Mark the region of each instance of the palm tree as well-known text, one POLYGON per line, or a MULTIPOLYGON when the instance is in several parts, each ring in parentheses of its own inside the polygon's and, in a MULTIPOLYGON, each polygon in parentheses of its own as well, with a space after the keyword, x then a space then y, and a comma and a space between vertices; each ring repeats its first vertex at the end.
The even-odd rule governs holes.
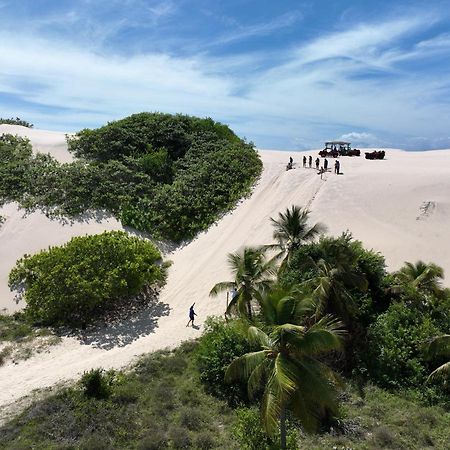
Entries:
POLYGON ((395 275, 396 278, 401 285, 410 285, 418 291, 425 294, 434 294, 439 296, 443 291, 441 283, 444 276, 444 272, 442 268, 432 263, 428 264, 422 261, 418 261, 416 264, 409 262, 405 262, 405 264, 395 275))
POLYGON ((369 285, 365 276, 356 272, 350 265, 342 263, 334 267, 321 258, 316 265, 317 275, 304 283, 304 286, 311 290, 311 294, 317 305, 316 312, 316 317, 321 317, 326 311, 331 312, 339 317, 348 325, 355 309, 354 301, 350 291, 353 287, 365 291, 369 285))
POLYGON ((236 286, 236 293, 229 303, 225 314, 229 315, 234 309, 243 317, 247 316, 252 321, 252 301, 255 300, 259 302, 262 294, 269 289, 273 282, 274 277, 276 273, 275 262, 272 260, 267 260, 264 249, 260 247, 245 247, 241 252, 228 254, 228 260, 229 266, 234 276, 234 281, 227 281, 218 283, 210 290, 210 296, 216 296, 220 292, 230 290, 236 286))
POLYGON ((326 228, 322 223, 317 223, 311 227, 307 224, 310 212, 306 209, 302 209, 292 204, 291 208, 287 208, 284 213, 280 212, 278 220, 271 218, 272 223, 275 228, 273 235, 278 243, 267 247, 280 249, 280 251, 275 258, 281 258, 284 254, 284 258, 281 264, 282 271, 290 261, 295 251, 304 243, 314 240, 316 237, 325 232, 326 228))
POLYGON ((316 431, 319 421, 326 411, 337 414, 336 388, 337 378, 330 368, 315 358, 320 354, 340 348, 342 331, 340 323, 328 316, 324 317, 310 327, 299 325, 299 319, 312 313, 310 299, 303 297, 298 298, 299 293, 292 290, 285 291, 277 287, 264 297, 261 302, 266 331, 255 326, 250 326, 248 330, 248 339, 259 345, 261 350, 243 355, 235 360, 228 366, 225 376, 227 383, 246 378, 249 397, 253 398, 258 391, 264 389, 261 411, 262 420, 268 434, 273 436, 279 427, 281 438, 281 448, 286 449, 286 438, 285 419, 287 410, 297 417, 307 431, 316 431))
MULTIPOLYGON (((431 340, 427 346, 427 355, 430 359, 434 358, 438 356, 450 356, 450 335, 446 335, 438 336, 431 340)), ((450 360, 437 368, 429 375, 427 381, 438 380, 443 380, 446 385, 450 378, 450 360)))

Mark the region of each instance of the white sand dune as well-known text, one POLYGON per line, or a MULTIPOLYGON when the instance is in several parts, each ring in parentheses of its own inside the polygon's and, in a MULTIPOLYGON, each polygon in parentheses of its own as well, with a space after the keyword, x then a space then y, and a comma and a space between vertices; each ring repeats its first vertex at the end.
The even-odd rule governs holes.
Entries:
POLYGON ((40 130, 16 125, 0 124, 0 134, 10 134, 28 138, 36 152, 51 154, 54 158, 61 162, 71 162, 75 158, 67 151, 66 138, 66 133, 61 132, 40 130))
MULTIPOLYGON (((328 173, 321 179, 313 169, 300 168, 298 162, 295 170, 284 171, 290 154, 286 152, 261 151, 264 167, 263 174, 251 197, 241 202, 238 207, 188 245, 167 256, 173 261, 167 284, 161 294, 161 304, 153 311, 148 311, 122 325, 87 335, 84 341, 71 337, 63 339, 62 344, 18 364, 9 363, 0 368, 0 405, 9 404, 37 388, 47 387, 59 381, 73 378, 93 367, 116 368, 124 366, 142 353, 162 348, 175 346, 183 340, 199 336, 202 331, 186 327, 188 307, 195 302, 200 325, 208 315, 222 314, 225 307, 225 296, 214 299, 208 297, 209 290, 216 282, 230 279, 225 256, 245 245, 271 243, 272 228, 269 219, 294 203, 312 209, 312 221, 323 221, 328 227, 329 233, 336 235, 348 229, 367 246, 383 253, 390 269, 396 269, 406 260, 415 261, 420 258, 426 261, 434 261, 450 273, 450 242, 447 235, 450 230, 450 150, 414 153, 388 149, 385 161, 369 161, 362 158, 341 158, 343 176, 328 173), (164 304, 170 308, 170 313, 157 318, 165 310, 164 304)), ((14 237, 14 229, 22 227, 22 237, 33 233, 33 221, 24 222, 11 212, 11 219, 16 224, 4 232, 0 228, 0 248, 3 267, 14 264, 17 253, 12 250, 19 243, 14 237)), ((21 251, 34 252, 41 242, 42 247, 49 245, 50 239, 44 239, 46 226, 52 236, 61 233, 55 228, 50 228, 51 224, 42 222, 42 235, 21 246, 21 251)), ((293 153, 295 159, 300 159, 299 154, 293 153)))

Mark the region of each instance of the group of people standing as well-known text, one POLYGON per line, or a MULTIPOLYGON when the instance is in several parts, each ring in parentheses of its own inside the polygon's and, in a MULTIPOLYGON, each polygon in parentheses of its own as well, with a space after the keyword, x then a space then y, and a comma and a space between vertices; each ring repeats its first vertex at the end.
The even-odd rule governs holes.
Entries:
MULTIPOLYGON (((321 174, 328 171, 328 161, 325 157, 324 162, 322 169, 321 167, 320 169, 320 159, 317 157, 315 161, 315 166, 318 171, 319 174, 321 174)), ((313 158, 310 154, 308 160, 306 156, 303 156, 303 167, 306 168, 307 166, 307 161, 310 169, 311 167, 312 169, 313 158)), ((340 174, 340 161, 336 159, 334 166, 334 171, 336 174, 340 174)), ((292 164, 292 158, 291 156, 290 160, 291 166, 292 164)))

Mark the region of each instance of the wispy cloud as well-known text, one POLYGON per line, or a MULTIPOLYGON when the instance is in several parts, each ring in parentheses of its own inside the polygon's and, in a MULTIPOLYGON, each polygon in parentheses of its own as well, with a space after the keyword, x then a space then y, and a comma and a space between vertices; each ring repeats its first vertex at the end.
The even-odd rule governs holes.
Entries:
POLYGON ((230 32, 219 37, 208 45, 218 45, 225 44, 259 36, 264 36, 269 35, 276 31, 284 28, 288 28, 292 26, 302 19, 302 14, 298 11, 293 11, 275 18, 270 21, 249 25, 243 26, 236 23, 231 32, 230 32))
MULTIPOLYGON (((130 23, 148 25, 141 17, 113 15, 95 30, 95 22, 81 10, 68 10, 60 15, 61 20, 75 28, 86 18, 82 33, 72 39, 43 31, 45 19, 50 27, 56 28, 57 17, 49 14, 36 20, 29 30, 19 35, 7 26, 0 34, 2 45, 2 70, 0 74, 0 92, 9 96, 0 108, 1 115, 22 115, 39 126, 71 130, 86 126, 95 126, 141 110, 179 112, 213 117, 228 123, 242 135, 264 147, 320 147, 323 140, 342 136, 359 146, 392 144, 423 148, 425 142, 433 146, 447 143, 443 130, 447 130, 450 104, 442 99, 450 98, 450 81, 421 63, 445 54, 450 44, 450 35, 440 32, 433 33, 433 28, 439 19, 431 13, 407 15, 395 20, 390 19, 355 24, 348 30, 302 36, 279 50, 254 49, 224 56, 219 45, 274 34, 279 30, 295 26, 303 17, 297 12, 279 15, 268 21, 240 27, 237 23, 230 24, 233 33, 216 33, 214 38, 204 40, 185 57, 176 52, 147 50, 139 53, 130 51, 131 42, 117 51, 114 46, 106 47, 108 42, 130 28, 130 23), (89 36, 96 36, 94 43, 89 44, 89 36)), ((156 20, 168 20, 178 13, 179 3, 143 2, 149 8, 141 10, 156 20)), ((173 39, 173 45, 183 45, 183 37, 154 33, 154 39, 161 41, 173 39)), ((126 2, 112 0, 108 12, 126 6, 126 2)), ((96 2, 83 0, 85 7, 96 2)), ((135 6, 140 0, 127 0, 135 6)))

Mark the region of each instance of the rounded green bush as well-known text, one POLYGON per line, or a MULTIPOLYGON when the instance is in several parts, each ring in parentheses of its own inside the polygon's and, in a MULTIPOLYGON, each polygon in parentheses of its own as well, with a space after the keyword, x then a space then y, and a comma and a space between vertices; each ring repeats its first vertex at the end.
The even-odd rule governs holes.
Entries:
POLYGON ((69 324, 76 327, 87 323, 100 313, 116 305, 121 301, 139 293, 147 285, 163 282, 165 277, 165 267, 157 263, 162 257, 153 244, 140 238, 130 236, 120 230, 91 236, 75 237, 63 246, 50 248, 32 256, 26 255, 18 261, 9 276, 9 284, 12 289, 24 290, 23 296, 27 304, 26 312, 33 321, 53 325, 69 324))

